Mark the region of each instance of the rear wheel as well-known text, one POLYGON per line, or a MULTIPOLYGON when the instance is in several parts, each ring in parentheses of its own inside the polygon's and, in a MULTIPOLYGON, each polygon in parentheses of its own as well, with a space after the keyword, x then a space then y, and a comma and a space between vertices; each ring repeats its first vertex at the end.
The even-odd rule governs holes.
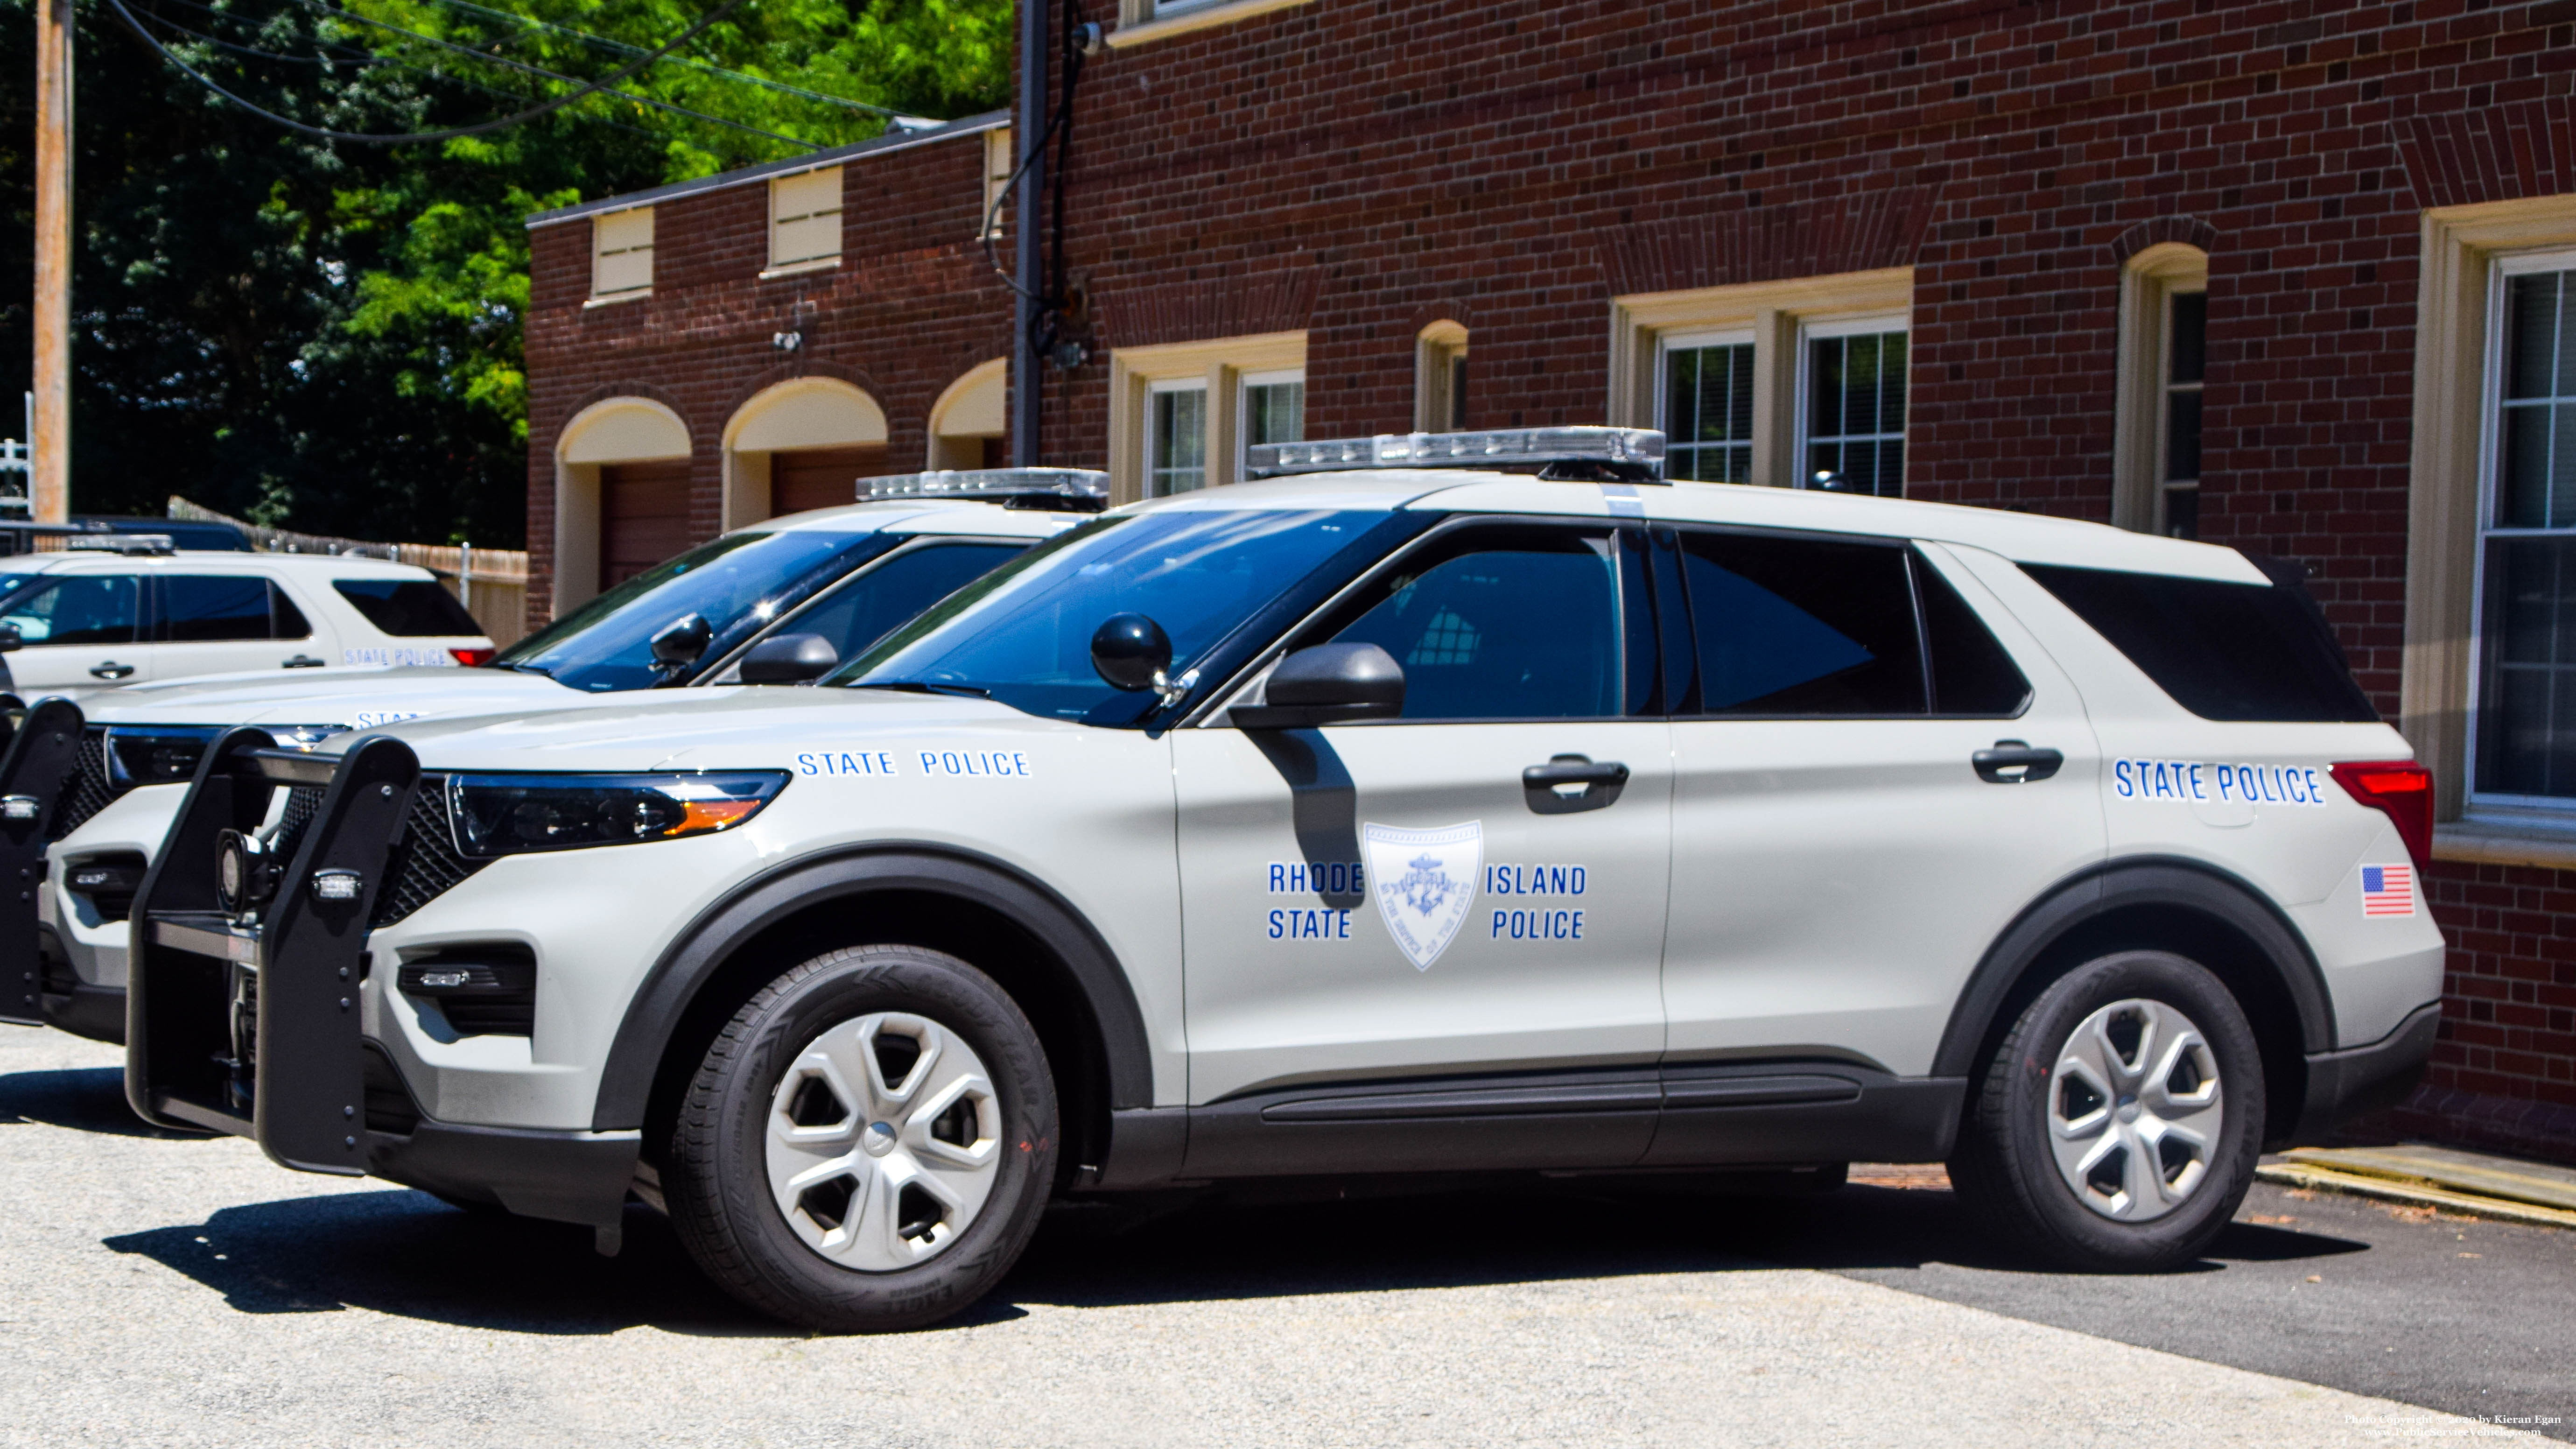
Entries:
POLYGON ((2115 1271, 2153 1270, 2189 1261, 2229 1222, 2253 1180, 2265 1111, 2262 1065, 2250 1026, 2231 992, 2208 970, 2169 952, 2134 951, 2098 958, 2055 982, 2025 1009, 1989 1060, 1949 1170, 1963 1198, 2009 1239, 2068 1267, 2115 1271))
POLYGON ((690 1085, 671 1143, 670 1210, 684 1245, 713 1280, 750 1306, 823 1331, 887 1331, 919 1327, 952 1316, 987 1293, 1024 1250, 1052 1186, 1056 1107, 1044 1052, 1018 1006, 990 979, 959 959, 921 948, 877 946, 836 951, 799 965, 756 995, 718 1036, 690 1085))

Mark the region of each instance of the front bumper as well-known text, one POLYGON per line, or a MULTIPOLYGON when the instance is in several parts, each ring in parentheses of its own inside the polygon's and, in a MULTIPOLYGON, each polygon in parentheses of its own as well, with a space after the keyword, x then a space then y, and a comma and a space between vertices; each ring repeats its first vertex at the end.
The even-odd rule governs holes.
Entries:
POLYGON ((2349 1119, 2402 1102, 2420 1080, 2436 1040, 2441 1019, 2439 1002, 2430 1002, 2409 1013, 2397 1028, 2375 1043, 2351 1049, 2312 1054, 2306 1058, 2307 1082, 2303 1107, 2292 1135, 2294 1144, 2315 1142, 2349 1119))

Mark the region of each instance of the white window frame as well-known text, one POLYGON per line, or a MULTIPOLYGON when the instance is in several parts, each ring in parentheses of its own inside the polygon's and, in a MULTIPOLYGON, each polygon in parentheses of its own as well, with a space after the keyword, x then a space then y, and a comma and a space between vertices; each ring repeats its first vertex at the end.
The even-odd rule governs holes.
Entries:
POLYGON ((1205 486, 1216 488, 1242 479, 1242 383, 1245 378, 1304 379, 1307 334, 1296 331, 1186 342, 1150 344, 1114 349, 1110 356, 1108 439, 1113 498, 1122 504, 1150 496, 1151 398, 1157 390, 1184 387, 1205 388, 1205 486))
MULTIPOLYGON (((1676 445, 1671 441, 1671 420, 1666 411, 1670 397, 1670 357, 1676 351, 1716 347, 1749 345, 1755 348, 1753 367, 1757 378, 1763 364, 1757 331, 1750 326, 1715 330, 1671 329, 1656 334, 1656 346, 1653 385, 1654 426, 1668 435, 1667 450, 1676 445)), ((1752 477, 1750 461, 1753 445, 1750 435, 1740 443, 1717 445, 1683 442, 1677 446, 1695 448, 1715 446, 1742 447, 1748 456, 1748 479, 1752 477)), ((1758 432, 1761 422, 1757 403, 1752 424, 1758 432)))
POLYGON ((1195 392, 1201 399, 1202 445, 1198 470, 1201 480, 1196 488, 1182 491, 1202 491, 1216 483, 1213 455, 1208 450, 1210 388, 1207 380, 1202 377, 1162 379, 1148 383, 1145 390, 1145 420, 1142 467, 1143 497, 1179 496, 1175 493, 1156 492, 1157 474, 1171 470, 1169 465, 1156 456, 1157 430, 1154 425, 1154 412, 1157 398, 1195 392))
POLYGON ((769 265, 760 275, 764 278, 837 268, 842 250, 843 170, 838 165, 772 178, 767 191, 769 265), (783 227, 816 220, 831 218, 831 251, 787 259, 780 256, 779 238, 783 227), (784 187, 828 176, 831 206, 781 215, 780 198, 784 187))
POLYGON ((1416 378, 1415 431, 1441 433, 1465 430, 1464 403, 1464 380, 1470 354, 1470 335, 1467 328, 1453 320, 1441 320, 1423 329, 1416 339, 1416 378))
MULTIPOLYGON (((1250 390, 1256 387, 1292 383, 1303 386, 1305 379, 1304 368, 1297 368, 1237 373, 1234 391, 1234 404, 1236 411, 1234 434, 1236 441, 1235 460, 1237 477, 1243 476, 1246 451, 1250 445, 1251 423, 1250 390)), ((1299 437, 1290 441, 1304 441, 1304 401, 1301 393, 1299 412, 1299 437)))
POLYGON ((2478 443, 2477 513, 2473 533, 2470 604, 2471 640, 2463 775, 2467 808, 2481 814, 2563 825, 2576 824, 2576 796, 2531 796, 2479 790, 2477 776, 2483 733, 2487 661, 2486 628, 2488 539, 2495 536, 2576 538, 2576 525, 2565 529, 2491 528, 2501 500, 2501 422, 2507 282, 2513 276, 2545 272, 2576 272, 2576 247, 2499 253, 2488 259, 2485 282, 2485 345, 2478 390, 2481 410, 2478 443))
POLYGON ((602 305, 648 297, 652 294, 654 275, 655 225, 654 208, 645 205, 592 216, 593 262, 589 305, 602 305), (630 257, 639 252, 644 254, 644 280, 640 285, 608 289, 601 287, 603 264, 613 257, 630 257), (613 248, 606 245, 610 223, 633 219, 640 214, 643 222, 644 241, 613 248))
POLYGON ((1017 158, 1012 145, 1014 129, 1008 125, 985 133, 984 144, 983 213, 979 220, 980 235, 989 238, 1000 238, 1006 229, 1005 219, 1009 209, 1003 195, 1016 168, 1017 158))
POLYGON ((2176 492, 2199 493, 2201 478, 2198 470, 2190 480, 2170 479, 2172 398, 2183 390, 2204 397, 2202 419, 2204 469, 2206 457, 2207 416, 2206 405, 2207 346, 2206 315, 2204 311, 2202 379, 2185 384, 2173 382, 2175 299, 2185 295, 2207 297, 2206 276, 2195 282, 2177 282, 2160 289, 2157 348, 2153 362, 2156 404, 2154 457, 2148 481, 2153 490, 2153 532, 2166 535, 2171 525, 2171 499, 2176 492))
MULTIPOLYGON (((1892 333, 1905 334, 1908 342, 1905 417, 1909 428, 1915 409, 1910 390, 1910 373, 1913 356, 1909 314, 1899 312, 1825 319, 1802 319, 1797 329, 1794 346, 1795 396, 1793 416, 1791 486, 1803 489, 1813 487, 1809 458, 1813 436, 1810 431, 1812 374, 1809 364, 1809 342, 1854 336, 1892 333)), ((1883 441, 1891 435, 1876 433, 1829 436, 1883 441)), ((1905 430, 1893 435, 1902 447, 1908 440, 1905 430)), ((1912 448, 1904 448, 1905 466, 1911 468, 1912 448)), ((1904 497, 1904 475, 1900 471, 1898 497, 1904 497)))

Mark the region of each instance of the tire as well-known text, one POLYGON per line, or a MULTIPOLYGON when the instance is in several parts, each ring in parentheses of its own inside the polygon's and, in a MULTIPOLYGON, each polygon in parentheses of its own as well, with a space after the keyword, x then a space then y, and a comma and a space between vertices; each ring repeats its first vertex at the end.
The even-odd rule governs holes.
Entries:
POLYGON ((665 1186, 674 1229, 709 1278, 751 1308, 826 1333, 902 1331, 937 1323, 969 1307, 989 1291, 1024 1251, 1050 1195, 1055 1168, 1057 1107, 1047 1057, 1026 1018, 998 984, 962 960, 909 945, 837 949, 793 968, 754 996, 718 1035, 687 1087, 669 1145, 665 1186))
POLYGON ((2085 1271, 2151 1272, 2191 1261, 2231 1220, 2253 1180, 2265 1113, 2263 1066, 2249 1023, 2234 997, 2210 971, 2178 955, 2132 950, 2095 959, 2055 982, 2025 1009, 1987 1062, 1949 1167, 1961 1199, 2007 1243, 2069 1268, 2085 1271))

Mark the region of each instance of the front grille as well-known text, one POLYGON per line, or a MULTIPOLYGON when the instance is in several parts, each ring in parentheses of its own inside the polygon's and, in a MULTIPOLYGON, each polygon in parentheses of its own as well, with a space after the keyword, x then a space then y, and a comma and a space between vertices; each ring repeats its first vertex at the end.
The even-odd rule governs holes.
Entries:
POLYGON ((402 835, 387 864, 391 885, 379 896, 370 925, 380 927, 400 921, 482 868, 488 862, 467 860, 454 849, 445 808, 445 776, 423 774, 402 835))
POLYGON ((76 753, 74 770, 57 799, 54 817, 46 835, 49 841, 62 839, 114 801, 121 792, 111 784, 106 770, 105 729, 102 725, 84 728, 76 753))
POLYGON ((287 800, 275 833, 268 845, 268 854, 281 861, 291 861, 305 831, 318 813, 326 786, 290 786, 287 800))

